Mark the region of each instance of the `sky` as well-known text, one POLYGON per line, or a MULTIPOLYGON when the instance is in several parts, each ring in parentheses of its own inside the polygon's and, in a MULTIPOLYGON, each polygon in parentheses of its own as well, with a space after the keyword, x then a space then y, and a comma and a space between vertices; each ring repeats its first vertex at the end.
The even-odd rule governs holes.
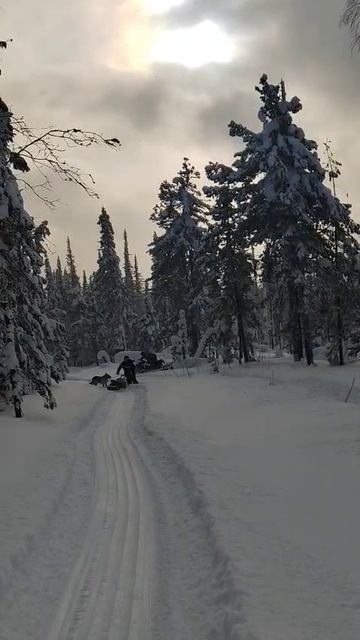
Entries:
POLYGON ((351 51, 350 36, 338 23, 346 0, 62 0, 4 0, 0 5, 1 39, 14 38, 10 47, 1 54, 1 96, 17 115, 21 114, 32 125, 86 128, 119 138, 122 144, 120 152, 100 148, 72 153, 69 159, 94 176, 101 200, 93 200, 69 185, 56 184, 56 195, 60 200, 53 213, 29 195, 25 195, 27 210, 37 220, 48 219, 52 233, 49 248, 52 259, 64 256, 66 236, 70 236, 79 271, 85 269, 89 273, 96 267, 98 234, 97 220, 102 205, 108 210, 115 230, 118 250, 121 254, 123 229, 127 228, 131 253, 136 254, 143 273, 148 276, 150 263, 147 250, 154 228, 149 219, 162 179, 172 179, 180 168, 184 156, 188 156, 201 172, 209 160, 230 164, 240 142, 228 136, 228 124, 232 119, 258 131, 260 124, 257 117, 259 102, 254 87, 264 72, 274 84, 284 77, 288 94, 300 96, 304 110, 296 117, 308 136, 320 142, 330 139, 337 158, 343 162, 343 174, 338 186, 339 196, 353 203, 353 217, 360 221, 359 138, 357 131, 360 93, 360 54, 351 51))

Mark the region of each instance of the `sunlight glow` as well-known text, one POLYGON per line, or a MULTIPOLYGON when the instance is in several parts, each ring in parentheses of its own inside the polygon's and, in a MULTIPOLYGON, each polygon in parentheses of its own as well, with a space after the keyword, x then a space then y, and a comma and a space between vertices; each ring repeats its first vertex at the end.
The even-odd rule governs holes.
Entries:
POLYGON ((210 20, 206 20, 190 28, 181 28, 169 31, 165 31, 159 34, 151 50, 150 57, 150 62, 160 62, 180 64, 190 68, 200 67, 211 62, 224 63, 228 63, 233 59, 235 52, 235 47, 233 42, 225 33, 221 31, 220 27, 210 20))
POLYGON ((184 3, 184 0, 143 0, 143 4, 145 11, 152 14, 156 14, 165 13, 171 9, 184 3))

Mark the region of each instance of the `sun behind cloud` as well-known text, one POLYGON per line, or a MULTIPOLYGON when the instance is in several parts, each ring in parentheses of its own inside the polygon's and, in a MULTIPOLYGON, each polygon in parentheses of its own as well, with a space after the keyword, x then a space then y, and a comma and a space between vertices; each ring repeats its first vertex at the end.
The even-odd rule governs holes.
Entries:
POLYGON ((235 54, 235 46, 231 38, 224 33, 217 24, 209 20, 205 20, 191 27, 168 30, 161 32, 154 43, 150 53, 150 62, 174 63, 183 65, 190 68, 196 68, 213 62, 220 63, 230 63, 235 54))
POLYGON ((145 11, 152 14, 158 14, 165 13, 175 7, 185 3, 186 0, 142 0, 145 11))
POLYGON ((115 8, 112 17, 112 35, 111 42, 105 54, 105 64, 113 70, 140 72, 146 73, 150 71, 154 63, 177 64, 192 68, 196 68, 211 63, 228 63, 234 58, 236 51, 235 43, 216 23, 210 20, 205 20, 188 27, 168 29, 164 14, 173 7, 181 4, 185 0, 128 0, 115 8))

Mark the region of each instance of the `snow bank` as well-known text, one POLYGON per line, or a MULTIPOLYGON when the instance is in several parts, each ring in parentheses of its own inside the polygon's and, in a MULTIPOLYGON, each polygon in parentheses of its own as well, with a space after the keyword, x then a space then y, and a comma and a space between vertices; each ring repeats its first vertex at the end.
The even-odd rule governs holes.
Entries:
MULTIPOLYGON (((308 368, 284 364, 274 365, 274 384, 269 384, 271 367, 255 364, 248 367, 222 367, 223 375, 194 375, 189 378, 165 376, 148 379, 148 426, 157 437, 163 438, 176 453, 200 492, 199 507, 206 502, 208 513, 214 518, 213 533, 229 559, 235 586, 244 594, 244 613, 252 633, 260 640, 358 640, 360 625, 360 563, 358 536, 360 529, 360 513, 358 507, 358 489, 360 485, 358 405, 344 403, 344 392, 353 375, 353 367, 334 370, 328 366, 308 368)), ((355 389, 352 401, 360 403, 359 392, 355 389)))
POLYGON ((174 362, 174 368, 179 369, 190 369, 204 367, 210 368, 210 366, 207 360, 208 359, 202 358, 189 357, 185 359, 177 362, 174 362))
POLYGON ((14 418, 10 409, 0 414, 0 636, 9 640, 46 637, 45 628, 71 567, 72 553, 76 553, 81 542, 83 527, 90 509, 93 480, 91 445, 94 425, 90 425, 90 416, 95 415, 106 392, 86 384, 65 382, 56 390, 58 409, 54 411, 45 411, 40 398, 36 396, 26 397, 24 403, 25 417, 19 420, 14 418))

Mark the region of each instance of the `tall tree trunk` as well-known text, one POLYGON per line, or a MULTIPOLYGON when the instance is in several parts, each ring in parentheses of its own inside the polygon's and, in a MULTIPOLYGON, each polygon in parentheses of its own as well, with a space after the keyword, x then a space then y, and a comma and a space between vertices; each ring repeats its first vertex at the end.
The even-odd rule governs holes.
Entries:
POLYGON ((21 404, 20 400, 17 398, 16 397, 13 401, 15 413, 15 417, 17 418, 21 418, 23 415, 21 404))
POLYGON ((310 327, 309 319, 307 313, 305 312, 303 317, 304 337, 305 351, 307 363, 309 366, 314 364, 313 350, 312 343, 310 327))
POLYGON ((344 361, 343 338, 343 325, 341 308, 340 304, 339 295, 337 298, 337 341, 338 347, 339 365, 342 366, 344 365, 344 361))
POLYGON ((275 350, 275 323, 274 319, 273 306, 271 301, 270 299, 268 304, 269 316, 269 320, 270 326, 269 331, 270 345, 271 349, 275 350))
MULTIPOLYGON (((339 363, 340 367, 344 365, 343 338, 343 326, 341 302, 339 291, 339 232, 338 223, 335 222, 334 232, 335 248, 335 261, 336 283, 336 302, 337 316, 336 320, 337 328, 337 339, 339 363)), ((333 194, 336 198, 336 192, 335 175, 334 173, 332 178, 333 194)), ((332 164, 332 157, 330 149, 327 147, 329 161, 331 170, 333 169, 332 164)))
POLYGON ((238 358, 239 364, 242 364, 243 354, 243 344, 242 337, 243 339, 242 333, 240 327, 239 319, 237 317, 238 333, 238 350, 239 356, 238 358))
POLYGON ((288 292, 290 312, 290 329, 293 353, 295 362, 299 362, 303 357, 303 347, 302 330, 299 294, 296 286, 291 280, 288 284, 288 292))
POLYGON ((241 332, 239 327, 239 323, 237 320, 238 328, 238 361, 240 365, 242 364, 243 354, 243 350, 242 337, 241 332))
POLYGON ((297 313, 296 326, 296 355, 297 353, 296 361, 301 361, 304 356, 304 349, 302 332, 301 315, 300 313, 297 313))
POLYGON ((303 348, 302 333, 301 320, 300 313, 295 309, 293 309, 291 315, 291 331, 292 347, 294 359, 295 362, 299 362, 303 357, 303 348))
POLYGON ((246 363, 250 361, 249 352, 249 348, 247 338, 245 332, 242 311, 241 297, 237 286, 235 285, 234 289, 234 293, 236 308, 236 313, 238 329, 239 349, 239 361, 240 365, 242 356, 244 357, 244 362, 246 363))
POLYGON ((343 325, 341 304, 341 300, 339 292, 339 270, 338 257, 339 251, 338 230, 338 226, 339 225, 335 224, 335 258, 336 280, 336 326, 338 350, 339 364, 340 366, 344 366, 343 339, 343 325))
POLYGON ((249 350, 247 339, 245 335, 244 325, 242 315, 240 311, 238 311, 237 317, 238 329, 239 343, 239 347, 241 344, 241 350, 244 358, 244 362, 247 363, 250 361, 249 350))
POLYGON ((189 315, 188 328, 188 335, 190 339, 191 356, 194 356, 198 348, 200 340, 200 333, 198 325, 194 316, 193 312, 191 312, 187 315, 189 315))

